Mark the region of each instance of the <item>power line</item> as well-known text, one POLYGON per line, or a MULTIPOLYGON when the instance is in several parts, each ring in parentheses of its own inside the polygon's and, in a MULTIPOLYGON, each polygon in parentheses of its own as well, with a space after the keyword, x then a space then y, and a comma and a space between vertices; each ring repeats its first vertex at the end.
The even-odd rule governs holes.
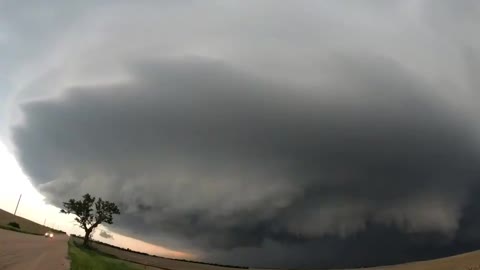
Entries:
POLYGON ((22 197, 22 195, 21 193, 17 203, 14 214, 15 217, 16 215, 16 214, 20 201, 22 197))

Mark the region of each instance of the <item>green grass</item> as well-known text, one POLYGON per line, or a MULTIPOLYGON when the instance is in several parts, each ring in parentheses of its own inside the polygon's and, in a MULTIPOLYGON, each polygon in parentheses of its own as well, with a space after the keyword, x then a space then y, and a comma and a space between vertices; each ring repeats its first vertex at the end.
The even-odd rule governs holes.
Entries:
POLYGON ((71 262, 71 270, 137 270, 142 269, 130 263, 119 260, 112 256, 100 253, 94 250, 89 250, 77 245, 74 241, 70 240, 68 243, 69 247, 69 255, 71 262))

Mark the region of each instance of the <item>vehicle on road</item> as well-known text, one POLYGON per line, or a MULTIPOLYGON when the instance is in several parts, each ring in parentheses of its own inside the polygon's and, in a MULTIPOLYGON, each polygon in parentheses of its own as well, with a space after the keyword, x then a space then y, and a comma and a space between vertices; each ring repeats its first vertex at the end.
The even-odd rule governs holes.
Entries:
POLYGON ((53 238, 54 234, 51 232, 47 232, 43 235, 47 238, 53 238))

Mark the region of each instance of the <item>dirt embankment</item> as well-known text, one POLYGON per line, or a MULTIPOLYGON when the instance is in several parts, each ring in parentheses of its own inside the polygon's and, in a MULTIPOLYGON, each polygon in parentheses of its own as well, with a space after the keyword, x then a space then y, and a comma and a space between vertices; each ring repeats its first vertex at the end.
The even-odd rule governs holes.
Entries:
POLYGON ((12 214, 8 212, 1 209, 0 210, 0 225, 4 225, 5 227, 8 223, 12 222, 15 222, 19 224, 21 230, 30 233, 42 235, 46 232, 51 230, 51 228, 42 225, 34 222, 30 220, 17 216, 15 216, 12 214))

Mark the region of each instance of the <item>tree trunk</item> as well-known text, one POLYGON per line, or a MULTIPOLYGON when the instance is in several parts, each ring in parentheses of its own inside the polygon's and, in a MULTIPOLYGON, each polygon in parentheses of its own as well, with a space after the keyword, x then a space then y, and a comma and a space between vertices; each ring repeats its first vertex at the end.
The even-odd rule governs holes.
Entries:
POLYGON ((83 244, 83 246, 89 248, 89 243, 91 231, 90 230, 86 230, 85 233, 83 244))

